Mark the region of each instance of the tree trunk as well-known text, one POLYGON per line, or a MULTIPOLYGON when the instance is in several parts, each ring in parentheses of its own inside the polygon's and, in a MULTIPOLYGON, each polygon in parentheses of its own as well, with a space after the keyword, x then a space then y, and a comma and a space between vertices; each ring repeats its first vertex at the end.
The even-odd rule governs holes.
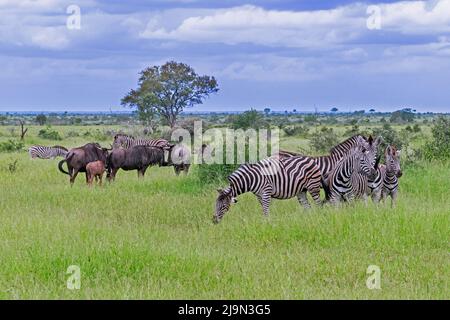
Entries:
POLYGON ((26 134, 28 130, 28 128, 24 128, 25 123, 22 119, 20 122, 21 130, 21 140, 24 140, 26 134))

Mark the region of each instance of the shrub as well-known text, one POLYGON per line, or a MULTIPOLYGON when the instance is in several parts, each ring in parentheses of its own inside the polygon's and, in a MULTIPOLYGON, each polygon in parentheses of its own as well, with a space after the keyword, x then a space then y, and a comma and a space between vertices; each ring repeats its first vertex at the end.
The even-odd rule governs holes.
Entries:
POLYGON ((53 140, 62 140, 62 138, 59 133, 55 130, 54 130, 49 126, 39 131, 38 136, 44 139, 53 140))
POLYGON ((0 143, 0 151, 5 152, 15 152, 20 151, 23 149, 24 145, 22 142, 17 142, 13 140, 8 140, 8 141, 0 143))
POLYGON ((312 150, 318 153, 324 153, 329 152, 330 149, 339 143, 339 138, 333 128, 322 127, 318 132, 317 130, 311 134, 310 145, 312 150))
POLYGON ((413 112, 410 108, 406 108, 406 109, 399 110, 392 113, 390 120, 390 122, 411 122, 413 121, 415 116, 413 112))
POLYGON ((450 118, 439 117, 432 128, 432 141, 425 146, 424 151, 424 156, 428 159, 450 159, 450 118))
POLYGON ((8 164, 8 169, 10 173, 15 173, 17 170, 17 165, 18 161, 17 159, 12 162, 8 164))
POLYGON ((220 183, 226 181, 227 177, 236 170, 240 166, 233 164, 202 164, 198 166, 197 175, 198 180, 204 183, 220 183))
POLYGON ((96 129, 92 134, 93 138, 97 141, 105 141, 111 138, 110 137, 106 132, 99 130, 101 129, 96 129))
POLYGON ((268 123, 264 118, 263 114, 256 110, 252 109, 241 114, 232 116, 230 120, 231 120, 233 129, 247 129, 251 128, 256 129, 264 128, 268 127, 268 123))
POLYGON ((39 114, 41 115, 37 115, 35 120, 38 124, 42 126, 46 123, 48 119, 47 118, 44 114, 39 114))
POLYGON ((66 138, 79 137, 80 135, 78 131, 69 131, 65 134, 66 138))
POLYGON ((289 125, 285 127, 284 126, 283 130, 287 136, 307 136, 310 129, 305 126, 299 126, 289 125))
POLYGON ((318 119, 317 115, 313 114, 307 114, 309 115, 305 115, 304 120, 304 121, 309 123, 313 123, 317 122, 318 119))
MULTIPOLYGON (((238 164, 238 146, 236 142, 234 145, 234 159, 233 163, 226 163, 227 156, 226 155, 226 145, 224 145, 223 157, 223 164, 201 164, 198 166, 197 175, 198 178, 201 183, 217 183, 226 181, 227 177, 236 170, 238 169, 241 164, 240 161, 238 164)), ((260 149, 259 142, 258 145, 258 153, 256 156, 256 161, 260 160, 271 154, 271 146, 269 142, 266 148, 268 154, 259 154, 260 149)), ((245 145, 245 162, 248 163, 250 162, 249 147, 248 142, 245 145)))
POLYGON ((404 142, 399 135, 399 134, 389 123, 385 123, 381 128, 375 128, 373 131, 373 135, 376 136, 382 136, 383 139, 385 144, 393 145, 397 147, 397 149, 401 149, 403 147, 404 143, 404 142))

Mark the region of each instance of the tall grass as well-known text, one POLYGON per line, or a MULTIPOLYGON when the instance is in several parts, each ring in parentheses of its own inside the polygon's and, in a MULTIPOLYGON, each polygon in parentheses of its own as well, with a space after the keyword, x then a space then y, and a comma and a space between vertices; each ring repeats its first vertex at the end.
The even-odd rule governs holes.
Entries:
POLYGON ((398 207, 356 204, 337 209, 328 207, 304 211, 295 200, 272 202, 270 218, 263 218, 259 204, 253 195, 244 195, 217 227, 211 223, 216 195, 215 186, 203 186, 193 174, 176 178, 171 168, 150 168, 145 179, 138 182, 136 173, 120 171, 114 184, 99 188, 87 188, 81 175, 73 188, 69 186, 67 177, 57 171, 57 161, 29 160, 25 153, 15 154, 0 154, 0 298, 44 298, 57 299, 101 298, 206 299, 213 298, 236 299, 281 299, 346 298, 371 299, 402 298, 449 299, 448 241, 450 237, 449 198, 450 168, 448 163, 426 163, 419 167, 406 168, 402 180, 398 207), (369 290, 366 286, 368 265, 378 265, 381 269, 381 290, 369 290), (66 270, 71 264, 81 267, 81 290, 68 290, 66 270), (6 167, 12 158, 18 159, 17 170, 12 174, 6 167))

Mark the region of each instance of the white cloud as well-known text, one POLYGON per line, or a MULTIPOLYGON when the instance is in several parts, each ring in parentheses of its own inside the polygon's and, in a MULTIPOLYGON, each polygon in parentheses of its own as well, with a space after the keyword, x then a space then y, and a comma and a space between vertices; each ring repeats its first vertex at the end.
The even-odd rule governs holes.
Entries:
POLYGON ((311 11, 285 11, 267 10, 254 6, 248 5, 229 9, 220 9, 211 14, 186 18, 176 29, 169 31, 158 25, 154 19, 141 34, 142 38, 157 39, 165 39, 198 42, 220 42, 228 44, 251 43, 270 46, 285 46, 290 47, 313 46, 320 46, 325 44, 336 43, 353 39, 357 33, 348 30, 362 28, 365 24, 364 18, 355 16, 355 7, 351 6, 329 10, 311 11))
POLYGON ((436 0, 434 1, 407 1, 381 5, 381 25, 382 29, 386 29, 392 31, 399 31, 406 34, 414 34, 445 33, 450 32, 450 0, 436 0))
POLYGON ((31 39, 32 43, 40 47, 48 49, 61 49, 67 47, 69 43, 69 40, 65 33, 64 27, 56 28, 58 27, 46 27, 44 28, 34 28, 31 35, 31 39))
MULTIPOLYGON (((269 10, 260 7, 248 5, 226 9, 218 9, 208 14, 191 16, 185 19, 174 29, 168 29, 160 24, 155 20, 150 21, 145 30, 141 33, 141 37, 151 39, 166 39, 199 43, 223 43, 232 45, 243 43, 250 43, 258 45, 290 47, 318 47, 336 44, 348 43, 354 40, 359 39, 371 32, 366 28, 367 12, 367 5, 358 3, 327 10, 305 11, 291 11, 269 10)), ((430 34, 450 32, 450 0, 440 0, 436 1, 407 1, 389 4, 380 4, 381 16, 381 27, 383 31, 391 31, 409 34, 430 34)))

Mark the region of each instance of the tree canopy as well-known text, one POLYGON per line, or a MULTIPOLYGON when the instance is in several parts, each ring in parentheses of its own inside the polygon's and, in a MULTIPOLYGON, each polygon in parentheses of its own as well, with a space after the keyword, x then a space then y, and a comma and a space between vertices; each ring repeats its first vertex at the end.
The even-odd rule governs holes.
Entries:
POLYGON ((174 127, 178 116, 184 109, 198 104, 202 104, 204 99, 219 90, 217 82, 215 78, 207 75, 200 76, 187 64, 171 61, 161 66, 153 66, 141 71, 137 89, 131 90, 121 101, 122 105, 136 108, 139 118, 145 122, 149 122, 153 121, 155 117, 161 117, 168 126, 174 127))

